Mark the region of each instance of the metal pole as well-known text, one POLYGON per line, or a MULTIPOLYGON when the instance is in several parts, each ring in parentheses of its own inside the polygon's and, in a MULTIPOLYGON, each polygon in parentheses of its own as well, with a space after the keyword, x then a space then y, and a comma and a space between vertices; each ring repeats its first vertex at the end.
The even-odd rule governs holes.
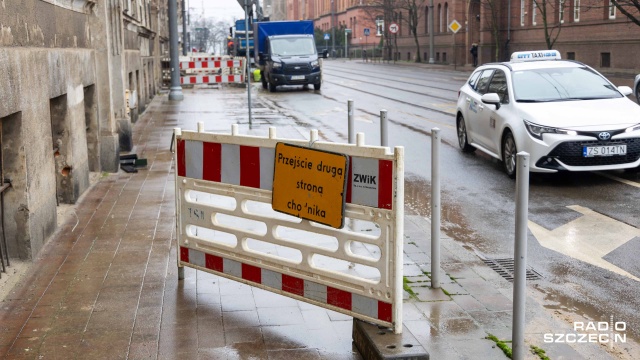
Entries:
POLYGON ((354 129, 354 112, 353 105, 354 101, 350 99, 348 101, 348 139, 350 144, 354 144, 356 141, 354 129))
POLYGON ((429 63, 432 64, 434 63, 434 58, 433 56, 434 52, 434 11, 434 4, 433 0, 430 0, 429 9, 429 63))
POLYGON ((348 34, 345 28, 345 52, 344 56, 345 58, 349 57, 347 56, 348 52, 348 34))
POLYGON ((381 110, 380 113, 380 126, 381 146, 387 147, 388 145, 388 129, 387 114, 387 110, 381 110))
POLYGON ((440 225, 441 221, 440 186, 440 166, 439 156, 441 140, 439 128, 432 128, 432 163, 431 180, 432 184, 431 189, 431 272, 431 287, 435 289, 440 288, 440 225))
POLYGON ((252 122, 251 99, 251 84, 250 51, 249 32, 248 9, 248 1, 250 0, 245 0, 245 23, 246 53, 246 66, 245 64, 247 80, 248 102, 248 110, 249 128, 252 129, 252 122))
POLYGON ((529 189, 529 154, 525 152, 520 152, 517 154, 516 193, 516 209, 515 232, 514 267, 513 306, 512 332, 513 350, 513 360, 524 360, 526 351, 524 340, 525 316, 526 286, 527 233, 529 189))
POLYGON ((333 59, 335 51, 335 1, 331 0, 331 18, 332 34, 331 38, 332 42, 332 51, 331 55, 332 59, 333 59))
POLYGON ((180 83, 179 55, 177 25, 177 5, 176 0, 168 0, 169 33, 170 37, 170 57, 171 79, 171 83, 170 92, 168 96, 169 100, 183 101, 184 97, 180 83))
POLYGON ((183 56, 187 56, 187 52, 188 48, 187 47, 188 43, 187 38, 187 18, 186 13, 185 0, 182 0, 182 24, 183 32, 182 30, 183 38, 183 56))

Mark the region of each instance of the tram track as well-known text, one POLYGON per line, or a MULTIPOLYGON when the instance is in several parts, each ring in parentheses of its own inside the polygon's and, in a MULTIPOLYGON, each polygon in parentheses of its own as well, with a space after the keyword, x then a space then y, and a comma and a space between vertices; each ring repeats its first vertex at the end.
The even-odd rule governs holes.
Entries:
MULTIPOLYGON (((432 107, 421 105, 391 97, 385 96, 381 94, 374 92, 364 90, 360 88, 355 87, 331 81, 325 79, 324 82, 341 87, 349 89, 355 90, 362 93, 371 95, 399 103, 430 111, 442 114, 453 117, 455 117, 455 114, 439 109, 432 107)), ((451 101, 451 99, 447 98, 446 101, 451 101)))
MULTIPOLYGON (((457 94, 458 89, 453 89, 444 87, 440 87, 427 84, 423 83, 403 81, 400 81, 396 78, 392 78, 372 75, 371 73, 353 71, 353 69, 344 68, 340 67, 324 67, 323 72, 339 71, 341 75, 345 73, 352 74, 358 76, 364 76, 368 78, 380 79, 381 80, 396 82, 417 86, 421 86, 434 89, 448 91, 452 92, 457 94)), ((362 81, 360 80, 351 78, 352 80, 362 81)))

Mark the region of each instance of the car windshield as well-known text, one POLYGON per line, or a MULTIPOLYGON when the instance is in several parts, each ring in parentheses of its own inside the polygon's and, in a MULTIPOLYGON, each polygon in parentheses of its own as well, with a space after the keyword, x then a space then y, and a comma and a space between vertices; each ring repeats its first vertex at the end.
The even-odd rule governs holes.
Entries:
POLYGON ((309 37, 289 37, 285 38, 271 39, 271 47, 272 55, 281 56, 308 56, 316 54, 316 50, 313 38, 309 37))
POLYGON ((573 67, 569 68, 552 68, 536 69, 517 71, 513 71, 513 88, 516 101, 521 102, 539 102, 585 100, 618 98, 623 97, 616 88, 600 75, 588 68, 584 67, 573 67))

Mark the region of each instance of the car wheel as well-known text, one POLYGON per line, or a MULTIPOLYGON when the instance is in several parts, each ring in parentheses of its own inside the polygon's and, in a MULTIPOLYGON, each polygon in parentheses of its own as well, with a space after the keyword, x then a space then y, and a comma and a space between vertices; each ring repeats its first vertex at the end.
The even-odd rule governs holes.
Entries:
POLYGON ((466 127, 463 116, 459 115, 457 119, 457 135, 460 148, 464 152, 475 152, 476 148, 468 144, 467 136, 466 127))
POLYGON ((502 157, 504 170, 508 176, 512 179, 516 177, 516 161, 517 149, 516 145, 515 140, 512 133, 507 130, 503 136, 502 147, 502 157))
POLYGON ((269 86, 269 91, 271 92, 275 92, 276 90, 276 85, 270 82, 269 81, 268 88, 269 86))
POLYGON ((321 83, 317 83, 319 84, 314 84, 314 90, 316 90, 316 91, 321 89, 321 83))
POLYGON ((640 82, 636 87, 635 92, 637 103, 640 104, 640 82))

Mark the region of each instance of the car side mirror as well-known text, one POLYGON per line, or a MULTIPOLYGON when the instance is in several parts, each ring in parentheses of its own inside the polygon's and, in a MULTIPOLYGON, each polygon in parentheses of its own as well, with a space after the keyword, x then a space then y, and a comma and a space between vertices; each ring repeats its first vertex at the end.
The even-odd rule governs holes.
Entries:
POLYGON ((496 106, 496 110, 500 109, 501 103, 500 98, 498 94, 496 93, 486 93, 488 94, 484 94, 481 98, 481 101, 486 104, 491 104, 496 106))
POLYGON ((619 86, 618 89, 624 96, 628 96, 632 94, 633 93, 632 89, 628 86, 619 86))
POLYGON ((326 48, 324 51, 323 49, 322 57, 326 59, 327 57, 328 59, 328 51, 326 48))

